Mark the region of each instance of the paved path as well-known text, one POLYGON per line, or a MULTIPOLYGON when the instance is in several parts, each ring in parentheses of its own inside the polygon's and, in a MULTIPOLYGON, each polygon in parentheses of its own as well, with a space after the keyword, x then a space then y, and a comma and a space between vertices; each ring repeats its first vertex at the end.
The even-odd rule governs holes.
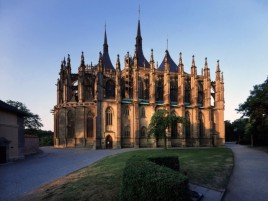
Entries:
POLYGON ((227 147, 231 148, 234 154, 235 164, 227 190, 223 199, 223 201, 268 201, 268 153, 264 152, 244 146, 233 144, 226 144, 226 148, 227 147))
POLYGON ((120 153, 132 150, 130 149, 104 150, 74 149, 56 149, 48 147, 44 147, 40 149, 44 152, 43 153, 28 157, 24 160, 16 162, 0 165, 0 201, 7 201, 14 200, 21 196, 25 193, 33 190, 40 186, 45 184, 57 178, 61 177, 74 171, 81 168, 93 163, 102 158, 109 155, 120 153))

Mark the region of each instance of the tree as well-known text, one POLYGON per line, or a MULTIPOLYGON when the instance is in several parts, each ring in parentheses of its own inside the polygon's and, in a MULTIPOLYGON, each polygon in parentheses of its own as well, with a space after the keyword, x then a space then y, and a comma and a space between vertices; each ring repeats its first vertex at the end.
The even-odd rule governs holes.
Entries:
POLYGON ((41 117, 40 119, 39 115, 33 113, 22 103, 17 101, 7 100, 6 103, 10 105, 27 114, 29 115, 27 116, 25 116, 24 119, 24 124, 25 128, 30 129, 39 129, 44 126, 43 125, 41 122, 41 117))
POLYGON ((163 109, 159 109, 161 110, 157 110, 152 117, 148 128, 148 136, 146 137, 151 138, 149 137, 153 136, 157 139, 156 140, 165 138, 164 139, 165 150, 167 147, 166 141, 167 135, 167 130, 171 125, 173 122, 182 123, 186 123, 187 121, 188 120, 182 117, 177 117, 176 115, 172 114, 170 114, 167 110, 163 109))
POLYGON ((235 109, 239 112, 242 113, 242 117, 248 117, 249 119, 249 125, 247 125, 247 130, 251 135, 251 142, 253 146, 253 138, 258 143, 263 143, 268 144, 268 135, 267 131, 268 123, 268 76, 264 82, 264 83, 257 85, 254 86, 252 91, 250 91, 250 95, 249 96, 245 102, 239 105, 238 109, 235 109))

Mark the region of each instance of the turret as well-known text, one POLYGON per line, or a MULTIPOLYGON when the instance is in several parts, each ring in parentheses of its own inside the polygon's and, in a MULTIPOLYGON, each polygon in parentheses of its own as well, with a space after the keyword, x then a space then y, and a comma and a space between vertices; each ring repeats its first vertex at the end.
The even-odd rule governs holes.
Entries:
POLYGON ((211 106, 211 85, 210 74, 207 61, 207 58, 205 58, 204 71, 204 77, 203 86, 204 98, 203 102, 204 101, 203 105, 207 108, 211 106))
POLYGON ((163 96, 164 100, 164 104, 166 105, 170 105, 170 64, 168 58, 168 50, 166 50, 166 52, 164 60, 164 98, 163 96))
POLYGON ((149 100, 150 104, 155 104, 155 69, 154 64, 153 49, 151 49, 150 65, 150 81, 149 86, 150 84, 149 91, 149 100))
POLYGON ((178 71, 178 104, 179 106, 183 106, 184 104, 185 88, 185 81, 184 70, 184 66, 182 60, 182 53, 180 52, 179 62, 178 71))
POLYGON ((117 55, 116 70, 116 100, 120 102, 121 100, 121 74, 120 61, 119 54, 117 55))

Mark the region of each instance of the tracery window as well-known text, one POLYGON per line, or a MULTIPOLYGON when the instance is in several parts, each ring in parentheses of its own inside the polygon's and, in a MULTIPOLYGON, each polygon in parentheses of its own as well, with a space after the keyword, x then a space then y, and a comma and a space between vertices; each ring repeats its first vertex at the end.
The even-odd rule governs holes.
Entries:
POLYGON ((106 83, 106 98, 115 98, 115 85, 114 81, 110 80, 109 79, 106 83))
POLYGON ((129 107, 126 107, 124 111, 125 116, 129 116, 129 107))
POLYGON ((112 122, 113 124, 112 119, 113 115, 112 114, 112 110, 109 106, 109 108, 107 108, 106 113, 106 129, 107 131, 111 131, 112 129, 112 122))
POLYGON ((191 87, 190 80, 187 80, 185 84, 185 102, 187 103, 191 103, 191 87))
POLYGON ((138 89, 139 95, 139 99, 144 99, 144 88, 143 84, 144 84, 142 79, 139 79, 138 83, 139 85, 138 89))
POLYGON ((186 139, 189 139, 191 137, 190 130, 190 115, 189 111, 186 111, 185 116, 185 117, 188 121, 188 122, 185 127, 185 128, 186 136, 185 134, 186 139))
POLYGON ((74 116, 72 111, 70 111, 72 110, 68 111, 67 116, 67 138, 73 138, 74 136, 74 116))
MULTIPOLYGON (((171 137, 174 138, 178 137, 178 126, 177 128, 178 125, 176 121, 174 121, 173 123, 172 121, 171 128, 171 137)), ((172 115, 176 116, 176 114, 174 110, 171 114, 172 115)))
POLYGON ((202 112, 199 112, 199 135, 200 137, 204 137, 204 124, 202 112))
POLYGON ((145 115, 145 108, 143 106, 141 109, 141 117, 143 118, 147 117, 145 115))
POLYGON ((146 127, 143 126, 140 130, 140 137, 146 137, 147 133, 147 131, 146 127))
POLYGON ((124 132, 124 137, 130 137, 130 127, 128 126, 126 126, 124 132))
POLYGON ((176 102, 177 100, 178 93, 178 89, 176 80, 172 80, 170 84, 170 100, 176 102))
POLYGON ((90 111, 87 116, 87 137, 89 138, 93 138, 93 115, 90 111))
POLYGON ((159 79, 157 83, 157 95, 156 100, 158 101, 162 101, 163 99, 163 80, 161 79, 159 79))
POLYGON ((204 83, 200 82, 198 84, 198 104, 203 105, 203 84, 204 83))

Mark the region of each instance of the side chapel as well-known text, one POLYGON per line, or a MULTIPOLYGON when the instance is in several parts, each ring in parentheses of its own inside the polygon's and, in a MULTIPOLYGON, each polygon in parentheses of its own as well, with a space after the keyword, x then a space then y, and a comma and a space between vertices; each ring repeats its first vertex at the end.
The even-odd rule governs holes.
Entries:
POLYGON ((54 147, 86 147, 94 149, 157 147, 164 146, 164 140, 147 139, 147 130, 152 116, 156 110, 164 108, 174 115, 185 117, 189 120, 190 124, 184 125, 175 123, 168 130, 167 147, 200 146, 208 146, 223 145, 225 141, 224 112, 224 85, 223 74, 220 69, 219 61, 217 61, 215 82, 211 80, 210 71, 206 57, 202 72, 198 75, 194 55, 192 59, 192 64, 190 68, 190 74, 186 72, 183 64, 182 53, 179 54, 179 64, 175 63, 166 49, 161 66, 155 66, 153 51, 152 49, 149 62, 144 56, 142 46, 142 39, 139 19, 138 24, 135 48, 133 57, 127 52, 122 66, 118 54, 115 68, 112 63, 109 56, 106 29, 104 35, 103 52, 99 52, 99 60, 97 65, 86 65, 82 51, 81 62, 77 73, 72 73, 70 55, 62 61, 57 86, 57 103, 54 107, 54 147))

